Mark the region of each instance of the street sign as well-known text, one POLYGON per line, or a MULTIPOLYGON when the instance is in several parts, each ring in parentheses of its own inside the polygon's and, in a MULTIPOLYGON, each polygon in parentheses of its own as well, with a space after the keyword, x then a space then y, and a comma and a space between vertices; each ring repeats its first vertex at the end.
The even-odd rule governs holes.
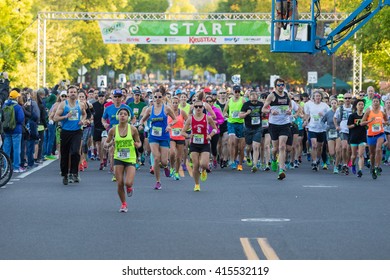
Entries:
POLYGON ((130 74, 129 77, 130 81, 135 81, 136 79, 135 78, 135 74, 130 74))
POLYGON ((82 76, 86 74, 88 70, 87 69, 84 65, 82 67, 77 70, 79 76, 82 76))
POLYGON ((312 84, 316 84, 318 81, 318 75, 316 71, 310 71, 312 72, 308 72, 308 83, 312 84))
POLYGON ((107 76, 105 75, 101 75, 97 76, 97 86, 100 88, 106 88, 107 86, 107 76))
POLYGON ((126 74, 119 74, 119 82, 122 83, 126 83, 127 79, 126 81, 126 74))
POLYGON ((114 70, 110 70, 108 74, 108 77, 111 79, 115 77, 115 71, 114 70))
POLYGON ((176 59, 177 55, 175 51, 168 51, 167 54, 168 63, 176 63, 176 59))
POLYGON ((274 83, 276 79, 280 78, 280 76, 278 75, 271 75, 270 78, 270 88, 274 88, 274 83))
POLYGON ((85 76, 84 75, 82 76, 78 76, 77 83, 85 83, 85 76))
POLYGON ((235 74, 237 75, 233 75, 231 78, 231 79, 234 84, 239 84, 237 85, 241 84, 241 75, 239 74, 235 74))

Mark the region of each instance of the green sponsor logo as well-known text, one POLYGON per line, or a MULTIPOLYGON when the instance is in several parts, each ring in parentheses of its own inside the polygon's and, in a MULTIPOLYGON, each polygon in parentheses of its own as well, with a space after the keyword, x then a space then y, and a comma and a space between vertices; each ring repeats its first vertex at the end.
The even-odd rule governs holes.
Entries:
POLYGON ((124 23, 122 22, 116 22, 114 23, 110 26, 106 27, 102 29, 103 34, 106 35, 110 34, 124 28, 124 23))

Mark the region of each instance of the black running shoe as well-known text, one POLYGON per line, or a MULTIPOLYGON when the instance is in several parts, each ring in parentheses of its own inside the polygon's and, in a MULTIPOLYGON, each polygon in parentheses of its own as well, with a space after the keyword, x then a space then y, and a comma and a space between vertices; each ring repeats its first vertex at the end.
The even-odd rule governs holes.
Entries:
POLYGON ((69 181, 68 183, 68 175, 64 176, 63 177, 63 183, 64 185, 68 185, 69 181))

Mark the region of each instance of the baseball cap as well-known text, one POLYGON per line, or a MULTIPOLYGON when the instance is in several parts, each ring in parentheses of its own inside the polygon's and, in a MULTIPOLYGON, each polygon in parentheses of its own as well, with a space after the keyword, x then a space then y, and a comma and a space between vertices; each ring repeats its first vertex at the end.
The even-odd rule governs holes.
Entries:
POLYGON ((119 96, 118 95, 122 96, 123 94, 122 95, 122 90, 119 89, 115 89, 113 92, 114 97, 115 95, 119 96))
POLYGON ((19 94, 16 90, 12 90, 9 95, 10 100, 11 99, 15 99, 20 96, 20 92, 19 94))
POLYGON ((234 93, 236 91, 241 91, 241 87, 238 85, 234 85, 233 88, 234 93))
POLYGON ((60 96, 67 96, 67 92, 65 91, 61 91, 60 94, 60 96))
POLYGON ((175 91, 175 95, 177 95, 182 94, 182 90, 180 89, 178 89, 175 91))
POLYGON ((105 93, 103 91, 99 91, 98 94, 98 96, 103 97, 101 96, 105 96, 105 93))
POLYGON ((204 93, 210 93, 211 91, 209 87, 205 87, 207 88, 204 88, 203 92, 204 90, 204 93))
POLYGON ((215 89, 211 91, 212 95, 217 95, 217 91, 215 89))
POLYGON ((337 94, 337 100, 340 101, 344 101, 344 95, 343 94, 339 94, 338 96, 337 94))
POLYGON ((142 94, 141 93, 140 89, 136 88, 133 90, 133 94, 138 95, 142 94))

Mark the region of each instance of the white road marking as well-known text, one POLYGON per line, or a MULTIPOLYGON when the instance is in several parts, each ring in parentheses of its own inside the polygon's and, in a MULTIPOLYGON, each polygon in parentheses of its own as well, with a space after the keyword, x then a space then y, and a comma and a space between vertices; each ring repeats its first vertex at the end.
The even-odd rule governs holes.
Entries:
POLYGON ((286 218, 245 218, 240 220, 243 222, 287 222, 291 221, 290 219, 286 218))
POLYGON ((304 188, 336 188, 339 186, 324 185, 303 185, 304 188))
POLYGON ((55 160, 47 160, 42 163, 44 164, 39 165, 39 166, 32 169, 28 171, 23 173, 16 178, 22 179, 35 172, 45 167, 53 162, 57 161, 55 160))

